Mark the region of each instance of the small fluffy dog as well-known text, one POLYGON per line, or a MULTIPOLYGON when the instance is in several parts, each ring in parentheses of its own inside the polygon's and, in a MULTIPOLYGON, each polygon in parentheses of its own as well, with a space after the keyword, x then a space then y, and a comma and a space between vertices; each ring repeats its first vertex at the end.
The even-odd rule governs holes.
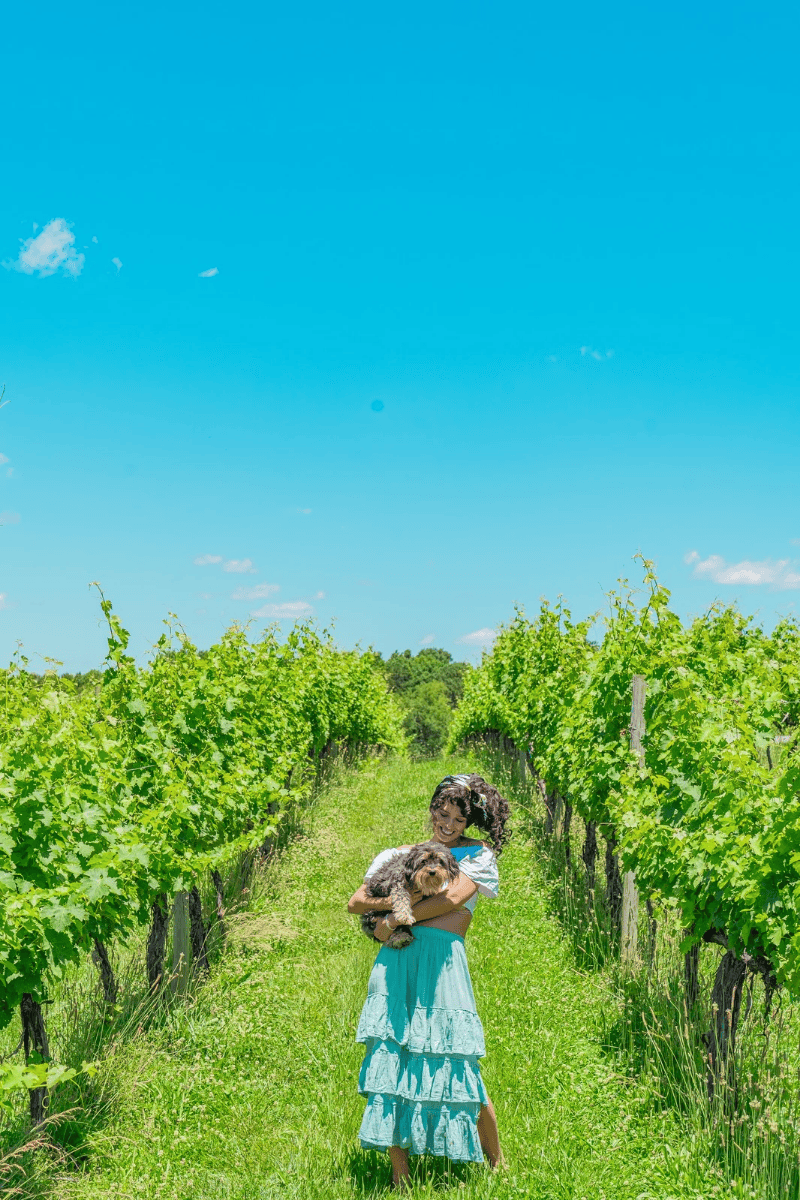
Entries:
MULTIPOLYGON (((411 893, 416 890, 426 897, 437 893, 456 879, 459 873, 458 863, 448 849, 437 842, 430 841, 410 847, 408 851, 395 854, 365 881, 367 896, 374 898, 391 898, 393 915, 398 924, 384 944, 392 948, 401 949, 414 940, 410 927, 415 921, 412 911, 411 893)), ((388 915, 387 911, 370 911, 361 916, 362 931, 368 936, 374 938, 375 925, 379 917, 388 915)))

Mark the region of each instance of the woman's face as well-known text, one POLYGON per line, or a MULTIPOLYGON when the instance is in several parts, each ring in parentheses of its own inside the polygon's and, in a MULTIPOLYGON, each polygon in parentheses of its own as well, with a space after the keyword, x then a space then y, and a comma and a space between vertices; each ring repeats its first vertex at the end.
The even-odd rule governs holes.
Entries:
POLYGON ((449 846, 457 842, 463 834, 467 824, 466 818, 462 814, 460 808, 452 802, 447 801, 431 812, 431 820, 433 828, 433 840, 449 846))

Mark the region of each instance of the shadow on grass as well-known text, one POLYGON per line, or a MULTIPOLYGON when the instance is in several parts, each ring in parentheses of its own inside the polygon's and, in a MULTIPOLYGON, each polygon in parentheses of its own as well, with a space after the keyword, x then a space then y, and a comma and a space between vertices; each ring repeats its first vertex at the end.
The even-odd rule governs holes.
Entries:
MULTIPOLYGON (((479 1180, 489 1170, 485 1165, 469 1163, 455 1163, 445 1158, 427 1155, 410 1156, 410 1171, 413 1185, 441 1192, 479 1180)), ((339 1170, 334 1171, 332 1178, 350 1182, 353 1190, 362 1195, 382 1194, 391 1188, 392 1177, 391 1168, 387 1154, 369 1150, 352 1149, 348 1154, 339 1170)))

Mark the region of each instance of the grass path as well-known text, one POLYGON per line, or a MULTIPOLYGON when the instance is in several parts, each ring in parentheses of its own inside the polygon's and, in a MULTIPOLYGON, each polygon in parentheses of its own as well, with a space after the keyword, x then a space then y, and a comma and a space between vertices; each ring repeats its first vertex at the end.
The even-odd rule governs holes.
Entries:
MULTIPOLYGON (((53 1193, 62 1200, 103 1200, 116 1196, 145 1200, 327 1200, 382 1192, 390 1180, 386 1156, 361 1151, 355 1138, 364 1105, 355 1088, 363 1050, 352 1039, 375 950, 344 911, 346 899, 359 883, 368 860, 381 848, 422 839, 428 798, 444 771, 443 763, 410 764, 397 761, 367 766, 324 793, 310 815, 306 833, 275 863, 248 911, 239 918, 226 955, 191 1006, 120 1050, 111 1063, 113 1102, 93 1134, 85 1172, 58 1175, 53 1193)), ((580 974, 547 904, 534 853, 520 831, 501 859, 501 901, 480 901, 466 943, 487 1044, 484 1077, 497 1109, 510 1171, 501 1177, 483 1167, 413 1159, 419 1196, 451 1191, 461 1197, 530 1197, 552 1200, 669 1200, 661 1165, 677 1135, 651 1105, 644 1085, 629 1080, 600 1046, 598 1032, 602 1007, 614 1003, 601 978, 580 974)), ((470 765, 460 758, 446 768, 464 770, 470 765)))

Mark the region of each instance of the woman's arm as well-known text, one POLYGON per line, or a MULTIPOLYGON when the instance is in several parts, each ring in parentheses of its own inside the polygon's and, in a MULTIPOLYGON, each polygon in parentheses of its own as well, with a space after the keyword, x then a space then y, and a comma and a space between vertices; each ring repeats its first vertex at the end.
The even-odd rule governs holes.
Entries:
POLYGON ((416 921, 422 921, 448 913, 463 907, 465 903, 475 895, 478 889, 475 883, 463 873, 459 873, 455 881, 449 886, 447 890, 425 898, 414 904, 412 910, 416 921))
POLYGON ((347 908, 349 913, 360 915, 369 911, 384 911, 392 908, 392 902, 390 898, 378 898, 368 897, 366 893, 366 885, 362 884, 360 888, 353 894, 348 902, 347 908))
MULTIPOLYGON (((471 879, 460 873, 458 877, 447 890, 413 904, 412 909, 416 921, 424 921, 460 909, 477 891, 477 887, 471 879)), ((381 917, 376 923, 375 936, 380 942, 386 942, 394 926, 393 922, 381 917)))

